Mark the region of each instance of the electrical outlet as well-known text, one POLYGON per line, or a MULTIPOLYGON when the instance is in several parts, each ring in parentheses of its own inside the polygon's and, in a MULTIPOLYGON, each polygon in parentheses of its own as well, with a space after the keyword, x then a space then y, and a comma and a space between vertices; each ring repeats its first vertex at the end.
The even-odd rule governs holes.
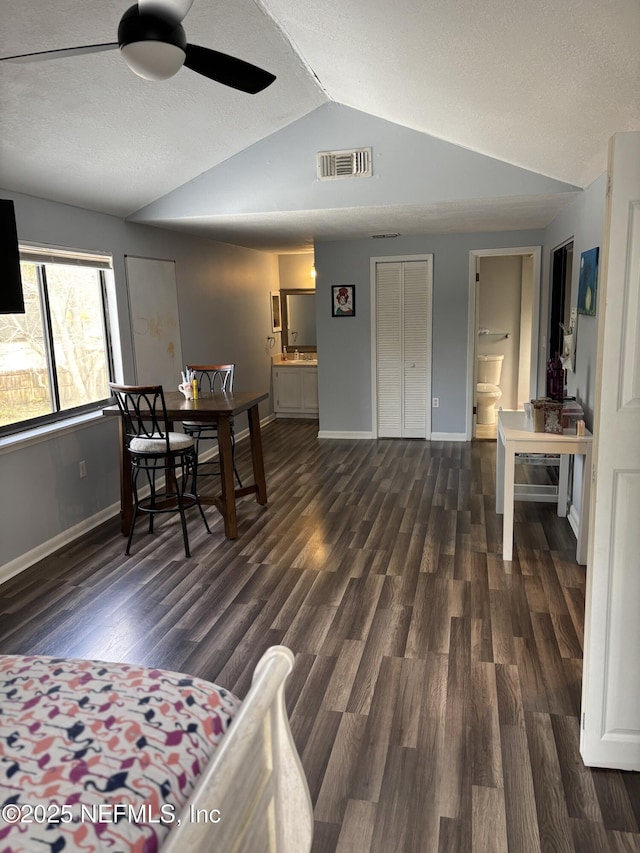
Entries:
POLYGON ((79 462, 79 477, 81 478, 85 478, 86 476, 86 462, 83 460, 79 462))
POLYGON ((438 397, 434 397, 432 400, 432 407, 434 408, 438 408, 439 406, 439 399, 438 397))

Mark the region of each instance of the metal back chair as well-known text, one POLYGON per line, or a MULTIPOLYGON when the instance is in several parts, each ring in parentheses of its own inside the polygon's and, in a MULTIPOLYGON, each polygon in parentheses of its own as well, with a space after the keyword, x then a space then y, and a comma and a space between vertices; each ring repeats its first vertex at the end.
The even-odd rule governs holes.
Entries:
MULTIPOLYGON (((235 364, 204 365, 188 364, 187 369, 194 372, 198 385, 198 394, 203 394, 219 392, 233 392, 235 364)), ((196 445, 196 454, 199 454, 200 441, 217 440, 218 436, 217 423, 203 423, 191 421, 187 421, 182 423, 185 433, 193 437, 196 445)), ((218 461, 199 462, 192 490, 197 493, 196 476, 213 475, 218 475, 220 471, 218 461), (202 469, 206 466, 206 470, 202 469)), ((235 437, 233 420, 231 420, 231 435, 234 473, 239 486, 243 486, 235 464, 235 437)))
POLYGON ((139 513, 147 513, 149 517, 149 533, 153 532, 153 518, 157 513, 179 512, 186 556, 190 556, 185 509, 197 505, 208 533, 209 527, 197 494, 185 491, 190 477, 195 479, 197 468, 197 456, 194 438, 188 435, 168 431, 166 408, 162 385, 131 386, 108 383, 122 416, 127 448, 131 459, 131 479, 134 504, 134 513, 125 553, 129 555, 136 519, 139 513), (149 489, 149 495, 140 498, 138 480, 142 473, 149 489), (164 490, 159 492, 156 486, 157 473, 164 474, 165 479, 164 490))
POLYGON ((187 365, 187 369, 195 373, 198 384, 199 393, 213 393, 217 391, 226 392, 232 392, 234 380, 235 364, 221 364, 219 365, 187 365))

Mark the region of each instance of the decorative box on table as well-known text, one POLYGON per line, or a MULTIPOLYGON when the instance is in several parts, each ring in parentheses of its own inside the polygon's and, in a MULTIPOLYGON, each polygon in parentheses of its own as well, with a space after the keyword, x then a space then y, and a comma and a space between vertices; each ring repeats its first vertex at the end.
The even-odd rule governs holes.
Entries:
POLYGON ((568 429, 575 430, 577 422, 584 419, 584 414, 583 407, 574 399, 568 399, 564 401, 562 411, 562 425, 563 429, 568 429))
POLYGON ((542 432, 562 434, 563 430, 562 423, 562 414, 563 404, 547 398, 540 398, 531 401, 533 409, 533 426, 535 432, 542 432))

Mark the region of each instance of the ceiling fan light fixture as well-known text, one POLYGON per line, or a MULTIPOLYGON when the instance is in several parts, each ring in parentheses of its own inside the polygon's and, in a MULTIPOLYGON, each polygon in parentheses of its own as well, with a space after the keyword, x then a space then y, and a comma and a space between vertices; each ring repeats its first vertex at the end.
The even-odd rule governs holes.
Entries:
POLYGON ((139 76, 152 81, 165 80, 176 74, 185 62, 187 44, 185 32, 181 25, 172 26, 162 19, 147 14, 141 15, 137 4, 128 9, 121 19, 118 30, 118 42, 123 56, 128 66, 139 76))
POLYGON ((182 66, 210 80, 249 94, 258 94, 275 81, 275 75, 239 58, 202 46, 187 43, 185 31, 180 23, 188 12, 194 0, 140 0, 123 14, 118 27, 117 42, 83 45, 0 58, 0 64, 4 61, 30 62, 103 52, 119 48, 124 61, 135 74, 150 81, 161 81, 173 77, 182 66))
POLYGON ((156 41, 142 41, 129 44, 121 45, 121 53, 130 69, 139 76, 148 80, 159 81, 168 79, 177 73, 183 65, 186 55, 185 51, 180 46, 156 41))

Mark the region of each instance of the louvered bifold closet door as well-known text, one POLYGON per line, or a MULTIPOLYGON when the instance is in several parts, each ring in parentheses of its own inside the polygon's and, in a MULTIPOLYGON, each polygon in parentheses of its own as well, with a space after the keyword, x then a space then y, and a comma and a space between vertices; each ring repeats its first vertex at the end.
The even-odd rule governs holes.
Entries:
POLYGON ((379 437, 402 437, 402 386, 403 374, 402 351, 402 263, 378 263, 376 269, 376 319, 377 395, 377 428, 379 437))
POLYGON ((428 402, 430 391, 430 331, 431 327, 430 300, 431 287, 429 262, 421 260, 393 262, 377 262, 376 267, 376 348, 377 368, 376 373, 377 433, 379 437, 427 438, 430 432, 428 402))
POLYGON ((413 261, 403 263, 404 280, 403 287, 403 360, 404 372, 403 395, 403 437, 412 438, 425 438, 427 430, 428 340, 427 331, 430 325, 428 293, 428 267, 426 261, 413 261))

